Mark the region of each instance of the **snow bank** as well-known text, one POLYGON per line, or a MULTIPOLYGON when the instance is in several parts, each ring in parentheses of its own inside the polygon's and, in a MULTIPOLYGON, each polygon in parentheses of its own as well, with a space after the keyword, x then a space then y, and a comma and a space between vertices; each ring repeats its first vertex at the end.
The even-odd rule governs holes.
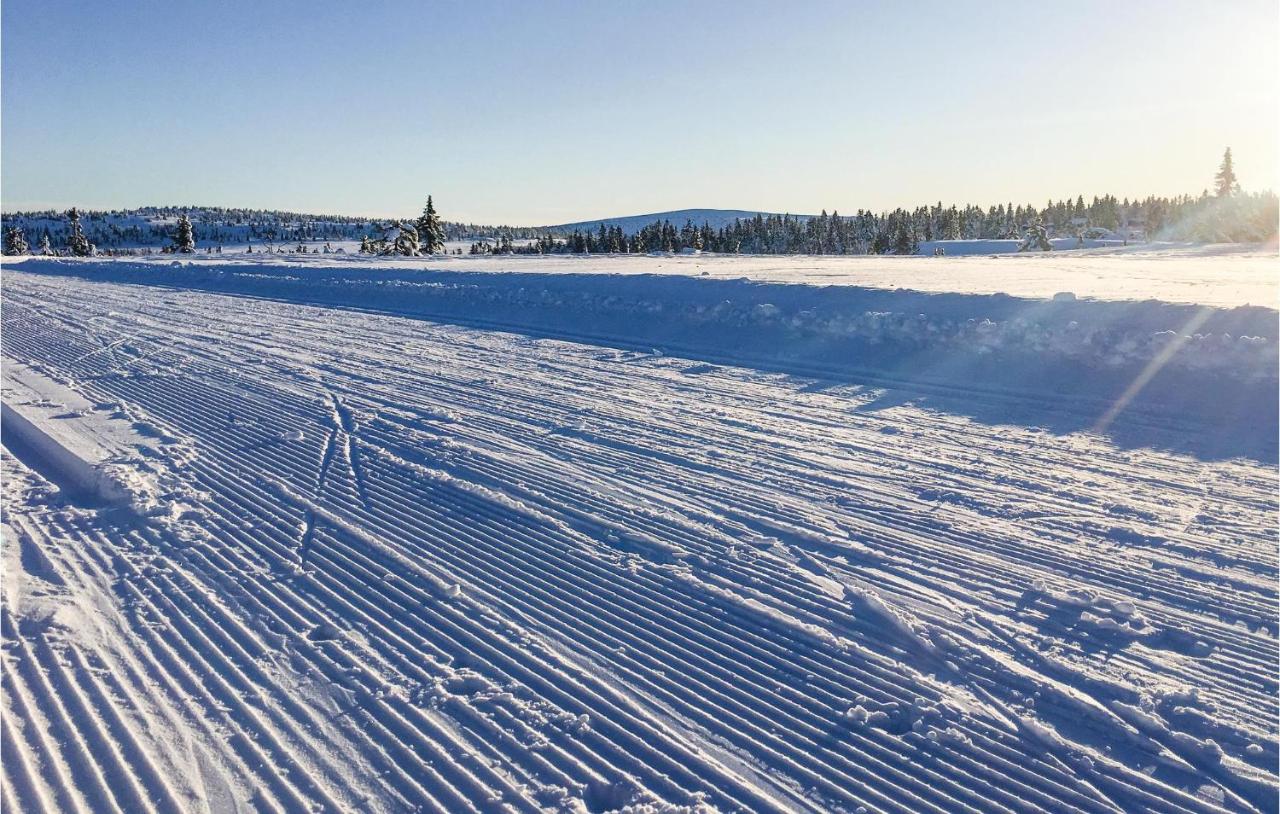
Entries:
POLYGON ((35 369, 19 363, 6 363, 3 378, 4 401, 0 408, 0 430, 10 448, 18 451, 25 463, 65 489, 68 497, 103 505, 127 508, 141 515, 168 509, 159 504, 157 476, 138 454, 139 449, 149 449, 154 459, 169 460, 178 446, 155 426, 99 410, 65 381, 56 380, 35 369))
POLYGON ((1005 295, 935 294, 908 291, 650 275, 437 272, 414 269, 335 268, 237 264, 161 265, 119 261, 81 262, 35 259, 21 263, 22 271, 198 289, 309 303, 380 309, 413 316, 537 334, 740 363, 764 362, 800 372, 878 371, 904 377, 968 381, 1016 374, 1023 386, 1059 367, 1094 386, 1111 378, 1122 389, 1137 378, 1181 376, 1173 392, 1185 389, 1188 377, 1204 388, 1203 376, 1253 384, 1274 384, 1277 365, 1277 315, 1274 309, 1250 306, 1227 309, 1157 302, 1105 302, 1060 295, 1047 299, 1022 299, 1005 295))
MULTIPOLYGON (((1018 252, 1023 242, 1022 238, 1010 239, 992 239, 988 238, 921 241, 918 254, 931 256, 936 249, 941 249, 947 256, 962 256, 984 254, 1001 254, 1018 252)), ((1054 251, 1123 247, 1129 245, 1122 239, 1099 239, 1091 238, 1082 240, 1075 237, 1049 239, 1054 251)))
POLYGON ((34 466, 54 481, 69 488, 77 494, 108 505, 129 506, 132 501, 132 496, 126 484, 113 477, 101 463, 83 455, 53 437, 45 428, 30 420, 8 404, 3 402, 0 406, 0 420, 7 443, 19 445, 34 462, 34 466))

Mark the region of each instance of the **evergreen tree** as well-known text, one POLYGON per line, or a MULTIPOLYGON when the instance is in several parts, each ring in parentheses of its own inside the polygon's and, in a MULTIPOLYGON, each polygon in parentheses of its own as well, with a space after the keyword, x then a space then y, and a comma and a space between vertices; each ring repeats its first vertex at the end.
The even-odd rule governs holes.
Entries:
POLYGON ((54 251, 51 245, 50 236, 46 229, 40 240, 39 249, 40 254, 44 256, 52 256, 54 251))
POLYGON ((404 221, 399 224, 399 233, 396 237, 394 243, 395 253, 404 256, 420 256, 419 231, 410 221, 404 221))
POLYGON ((1049 251, 1053 248, 1048 238, 1047 232, 1043 224, 1038 220, 1029 225, 1023 241, 1018 250, 1020 252, 1036 249, 1044 251, 1049 251))
POLYGON ((416 231, 421 243, 421 249, 424 253, 431 254, 439 253, 444 250, 445 232, 440 219, 434 207, 432 197, 429 195, 424 211, 416 223, 416 231))
POLYGON ((177 222, 177 231, 173 245, 173 251, 180 253, 193 253, 195 250, 195 244, 192 223, 184 212, 179 218, 177 222))
POLYGON ((898 222, 893 239, 893 253, 900 255, 906 255, 915 254, 918 249, 918 243, 913 236, 911 227, 906 217, 901 217, 898 222))
POLYGON ((74 206, 66 214, 69 220, 68 248, 72 256, 84 257, 95 255, 96 249, 83 233, 80 223, 80 216, 78 211, 74 206))
POLYGON ((369 253, 377 255, 387 255, 392 253, 392 233, 393 229, 398 237, 398 228, 393 224, 379 227, 379 236, 375 237, 369 238, 369 253))
POLYGON ((1234 170, 1231 150, 1228 146, 1225 151, 1219 170, 1215 177, 1215 192, 1218 197, 1229 197, 1239 192, 1240 188, 1234 170))
POLYGON ((12 256, 15 255, 24 255, 28 253, 29 249, 22 227, 14 225, 6 229, 4 234, 3 249, 3 254, 12 256))

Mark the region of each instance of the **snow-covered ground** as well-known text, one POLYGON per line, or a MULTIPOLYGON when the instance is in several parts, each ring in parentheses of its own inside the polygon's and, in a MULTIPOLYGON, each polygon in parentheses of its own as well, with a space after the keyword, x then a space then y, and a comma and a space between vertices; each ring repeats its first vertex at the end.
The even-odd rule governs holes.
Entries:
POLYGON ((565 811, 1273 811, 1277 809, 1276 286, 1274 253, 1182 250, 1020 258, 472 258, 394 262, 316 256, 143 262, 29 260, 6 265, 3 291, 4 419, 2 804, 6 810, 565 811))
MULTIPOLYGON (((345 248, 343 255, 244 254, 241 246, 214 257, 201 254, 179 259, 192 264, 262 263, 312 267, 460 270, 556 274, 673 275, 824 285, 856 286, 936 292, 1003 293, 1019 297, 1047 298, 1066 291, 1080 297, 1114 300, 1155 300, 1227 307, 1249 304, 1273 308, 1280 306, 1280 258, 1274 246, 1148 244, 1043 253, 959 253, 953 245, 946 257, 918 256, 804 256, 638 255, 466 256, 468 244, 450 243, 448 249, 461 248, 465 254, 399 260, 356 255, 358 244, 335 241, 332 246, 345 248)), ((172 255, 155 255, 138 261, 166 265, 174 261, 172 255)))

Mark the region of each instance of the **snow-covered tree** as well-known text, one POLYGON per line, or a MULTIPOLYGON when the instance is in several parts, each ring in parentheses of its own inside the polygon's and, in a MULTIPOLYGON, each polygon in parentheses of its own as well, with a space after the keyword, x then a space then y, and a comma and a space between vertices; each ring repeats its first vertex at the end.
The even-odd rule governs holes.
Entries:
POLYGON ((49 233, 46 231, 42 236, 39 245, 39 253, 44 256, 52 256, 54 253, 51 243, 49 233))
POLYGON ((394 241, 394 253, 403 256, 420 256, 419 243, 419 231, 410 221, 404 221, 399 224, 399 232, 394 241))
POLYGON ((1034 249, 1049 251, 1053 248, 1049 240, 1046 229, 1042 222, 1038 220, 1029 225, 1022 243, 1019 247, 1018 252, 1028 251, 1034 249))
POLYGON ((97 250, 84 234, 80 222, 80 216, 78 211, 74 206, 66 213, 69 223, 68 249, 73 256, 85 257, 94 255, 97 250))
POLYGON ((173 251, 179 253, 193 253, 195 250, 195 244, 193 228, 192 224, 187 215, 184 213, 179 216, 177 223, 177 229, 173 245, 173 251))
POLYGON ((1217 197, 1227 197, 1238 193, 1240 189, 1234 170, 1231 150, 1228 146, 1225 151, 1219 170, 1215 177, 1215 189, 1217 197))
POLYGON ((441 221, 434 207, 432 197, 429 196, 423 212, 416 223, 416 231, 421 243, 421 249, 423 253, 430 254, 438 253, 444 250, 445 232, 441 221))
POLYGON ((380 228, 380 236, 368 238, 369 253, 377 255, 387 255, 392 253, 393 242, 398 235, 398 228, 396 224, 392 223, 380 228))
POLYGON ((906 217, 902 217, 898 222, 893 239, 893 253, 901 255, 908 255, 915 254, 918 249, 918 242, 914 235, 912 228, 906 217))
POLYGON ((3 248, 4 255, 24 255, 29 252, 29 248, 25 236, 21 227, 15 225, 7 228, 4 233, 3 248))

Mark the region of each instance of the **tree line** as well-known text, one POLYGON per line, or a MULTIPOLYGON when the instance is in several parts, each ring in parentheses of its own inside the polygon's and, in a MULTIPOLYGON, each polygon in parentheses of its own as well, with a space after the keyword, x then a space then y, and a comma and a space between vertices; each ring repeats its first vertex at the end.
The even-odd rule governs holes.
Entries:
POLYGON ((1112 195, 1049 201, 1045 206, 1002 204, 986 207, 935 204, 880 213, 859 209, 852 217, 824 211, 819 216, 759 215, 717 228, 688 221, 680 227, 668 221, 656 221, 631 234, 604 222, 595 230, 576 230, 566 235, 541 234, 522 246, 504 237, 473 243, 471 254, 638 253, 694 251, 761 254, 916 254, 924 242, 987 239, 1016 239, 1024 249, 1050 249, 1050 238, 1162 239, 1195 242, 1259 242, 1274 236, 1280 212, 1275 193, 1244 194, 1236 178, 1231 153, 1227 148, 1211 191, 1206 188, 1200 195, 1121 200, 1112 195))
MULTIPOLYGON (((177 214, 176 226, 150 224, 147 239, 166 241, 165 251, 193 252, 198 241, 211 253, 225 242, 265 243, 268 251, 276 251, 275 241, 295 243, 305 252, 308 240, 359 240, 361 254, 408 256, 443 253, 446 241, 486 235, 471 244, 471 254, 643 253, 697 251, 733 254, 917 254, 923 242, 1016 238, 1024 250, 1051 248, 1050 238, 1098 238, 1183 240, 1193 242, 1258 242, 1273 237, 1280 214, 1275 193, 1243 193, 1236 177, 1230 150, 1226 149, 1211 191, 1207 187, 1200 195, 1121 200, 1112 195, 1048 201, 1044 207, 1009 202, 987 207, 936 204, 878 213, 861 209, 849 217, 824 211, 819 216, 757 215, 715 229, 705 223, 656 221, 631 234, 604 222, 597 229, 558 234, 547 228, 487 227, 442 221, 430 196, 418 219, 381 222, 341 216, 308 217, 268 210, 193 208, 204 220, 194 225, 185 210, 177 214)), ((124 241, 144 239, 141 225, 112 222, 104 213, 87 213, 87 219, 99 228, 86 231, 79 211, 73 208, 60 219, 52 212, 5 214, 4 254, 26 254, 31 251, 22 223, 41 222, 38 253, 80 255, 97 253, 104 244, 110 254, 124 241)), ((148 208, 131 212, 167 219, 171 210, 148 208)))
MULTIPOLYGON (((185 216, 192 225, 193 237, 201 250, 215 251, 220 246, 250 245, 260 250, 327 241, 359 241, 362 237, 379 235, 386 227, 381 219, 333 215, 312 215, 275 210, 185 206, 181 207, 145 207, 127 210, 87 210, 76 208, 80 231, 100 254, 120 254, 143 253, 149 249, 162 250, 172 245, 180 218, 185 216)), ((3 213, 0 222, 6 234, 16 228, 22 235, 28 251, 47 242, 51 253, 71 254, 72 229, 69 212, 42 210, 3 213)), ((491 226, 440 220, 440 226, 446 241, 465 241, 479 235, 509 235, 517 239, 530 238, 541 232, 533 227, 491 226)))

